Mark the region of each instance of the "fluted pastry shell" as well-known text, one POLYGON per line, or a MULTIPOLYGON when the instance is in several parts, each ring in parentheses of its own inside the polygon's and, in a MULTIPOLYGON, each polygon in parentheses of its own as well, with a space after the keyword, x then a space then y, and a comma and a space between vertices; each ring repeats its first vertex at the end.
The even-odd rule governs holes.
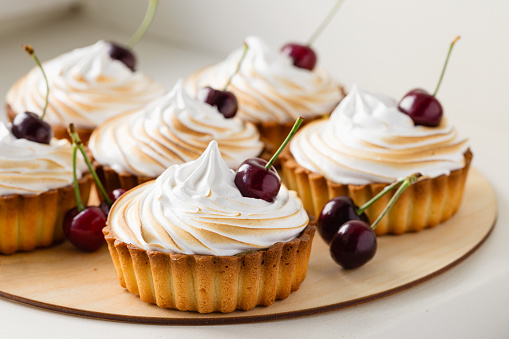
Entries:
MULTIPOLYGON (((40 247, 47 247, 64 240, 63 228, 62 226, 65 213, 76 206, 74 188, 72 184, 64 187, 37 194, 24 195, 20 194, 13 194, 0 196, 0 254, 8 254, 30 251, 40 247)), ((93 180, 92 175, 86 174, 78 182, 82 201, 87 202, 93 180)))
MULTIPOLYGON (((465 184, 472 156, 471 150, 464 153, 465 164, 463 168, 453 171, 448 175, 443 175, 433 178, 425 178, 412 185, 401 195, 396 203, 374 230, 377 235, 390 234, 400 234, 413 231, 419 231, 425 228, 433 227, 447 220, 456 213, 461 203, 465 184)), ((364 185, 343 184, 330 181, 320 174, 310 171, 297 163, 289 150, 285 149, 280 156, 284 183, 289 189, 297 191, 304 204, 304 208, 312 215, 317 217, 326 203, 334 197, 345 195, 350 196, 357 206, 361 206, 389 185, 384 183, 372 183, 364 185)), ((385 195, 365 211, 370 220, 374 221, 383 210, 394 193, 394 191, 385 195)))
POLYGON ((146 182, 156 179, 152 177, 140 176, 133 174, 125 172, 117 172, 108 166, 104 166, 100 165, 96 162, 94 162, 94 166, 98 175, 100 180, 108 193, 113 191, 114 189, 121 188, 127 190, 131 189, 146 182))
POLYGON ((268 306, 278 300, 286 299, 291 292, 298 290, 306 275, 312 242, 316 227, 310 223, 298 237, 286 243, 279 242, 265 250, 250 252, 232 256, 192 255, 148 251, 126 243, 115 238, 108 224, 103 230, 120 284, 130 292, 139 296, 142 301, 158 305, 159 307, 204 313, 218 312, 227 313, 235 311, 236 309, 249 310, 259 305, 268 306))

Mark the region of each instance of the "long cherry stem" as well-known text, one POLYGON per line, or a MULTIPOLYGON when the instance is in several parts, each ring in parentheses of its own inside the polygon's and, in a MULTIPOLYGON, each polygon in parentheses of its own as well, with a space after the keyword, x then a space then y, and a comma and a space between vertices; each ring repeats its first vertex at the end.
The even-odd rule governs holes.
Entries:
POLYGON ((406 189, 407 188, 414 183, 422 176, 420 173, 416 173, 404 179, 401 185, 391 199, 385 208, 375 221, 371 226, 371 229, 374 230, 379 223, 387 213, 392 207, 400 196, 406 189))
POLYGON ((269 171, 272 165, 279 155, 284 149, 291 139, 295 134, 302 123, 304 119, 305 118, 299 117, 296 121, 292 128, 290 132, 279 148, 266 165, 265 168, 269 171))
POLYGON ((439 81, 434 92, 432 96, 435 97, 438 91, 442 81, 449 59, 451 53, 454 45, 460 38, 460 36, 458 36, 451 42, 445 62, 439 79, 439 81))
POLYGON ((227 87, 230 85, 233 78, 239 71, 242 63, 247 53, 249 47, 246 42, 244 42, 244 46, 243 53, 237 65, 237 67, 234 73, 231 75, 223 89, 223 91, 226 91, 227 87))
POLYGON ((81 140, 78 134, 75 129, 74 125, 71 123, 68 128, 68 132, 73 142, 78 148, 82 154, 89 169, 90 173, 91 173, 98 188, 106 203, 110 206, 113 204, 99 178, 88 157, 85 150, 81 140))
POLYGON ((367 202, 360 207, 356 209, 356 214, 359 216, 379 199, 386 194, 391 191, 403 182, 406 178, 399 180, 387 186, 375 196, 367 202))
POLYGON ((317 29, 310 38, 307 43, 307 46, 310 46, 316 39, 330 22, 344 1, 345 0, 338 0, 331 11, 329 13, 326 18, 325 18, 317 29))
POLYGON ((146 13, 140 25, 137 30, 131 38, 128 44, 129 48, 133 48, 145 34, 152 22, 157 8, 158 2, 158 0, 150 0, 146 13))
POLYGON ((77 160, 77 151, 78 147, 77 147, 76 143, 73 142, 72 147, 72 151, 73 151, 72 155, 73 167, 73 182, 75 195, 78 211, 81 212, 85 209, 85 207, 82 201, 80 193, 78 181, 76 172, 77 168, 76 164, 77 160))
POLYGON ((49 95, 50 89, 48 80, 44 70, 41 63, 35 54, 33 47, 30 45, 23 45, 24 50, 31 56, 38 66, 42 72, 43 76, 45 80, 46 86, 47 92, 46 90, 45 104, 42 115, 40 117, 41 120, 43 120, 49 103, 49 95))

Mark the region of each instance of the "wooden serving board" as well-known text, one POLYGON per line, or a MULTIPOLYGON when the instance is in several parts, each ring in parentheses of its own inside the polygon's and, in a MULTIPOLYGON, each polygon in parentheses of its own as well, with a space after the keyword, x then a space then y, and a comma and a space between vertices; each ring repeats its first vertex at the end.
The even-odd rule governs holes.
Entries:
POLYGON ((363 267, 353 270, 344 270, 335 264, 330 257, 327 247, 319 236, 315 237, 307 277, 298 291, 291 294, 286 300, 278 301, 268 307, 257 307, 249 311, 237 311, 227 314, 203 314, 162 309, 154 305, 146 304, 120 286, 106 246, 96 253, 87 254, 76 251, 68 242, 52 248, 0 257, 0 296, 23 303, 51 310, 82 316, 139 323, 197 325, 246 323, 282 319, 324 312, 358 304, 386 296, 419 284, 447 270, 467 257, 479 247, 490 233, 496 220, 497 206, 494 191, 488 182, 479 172, 472 170, 468 179, 463 203, 456 215, 447 222, 435 228, 403 235, 379 237, 378 250, 375 258, 363 267))

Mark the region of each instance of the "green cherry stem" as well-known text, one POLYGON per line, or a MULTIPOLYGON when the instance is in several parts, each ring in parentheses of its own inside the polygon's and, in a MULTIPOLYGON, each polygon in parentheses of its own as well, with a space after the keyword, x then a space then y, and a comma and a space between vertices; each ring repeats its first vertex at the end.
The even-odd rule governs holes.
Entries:
POLYGON ((400 196, 406 189, 407 188, 418 180, 422 175, 420 173, 416 173, 404 179, 401 185, 391 199, 385 208, 375 221, 371 226, 371 229, 374 230, 379 223, 387 213, 392 207, 400 196))
POLYGON ((387 186, 375 196, 367 202, 360 207, 356 209, 356 214, 359 216, 379 199, 387 193, 391 191, 402 183, 406 178, 399 180, 387 186))
POLYGON ((68 128, 68 132, 72 140, 73 144, 75 144, 82 154, 89 169, 90 173, 91 173, 98 188, 106 203, 110 206, 113 204, 107 193, 90 161, 87 155, 82 142, 78 134, 75 129, 74 125, 71 123, 68 128))
POLYGON ((82 212, 85 208, 81 198, 78 181, 76 172, 77 152, 78 148, 76 143, 73 142, 72 147, 72 151, 73 151, 72 155, 73 167, 73 181, 75 196, 77 204, 77 208, 79 212, 82 212))
POLYGON ((246 42, 244 42, 244 46, 243 53, 237 65, 237 67, 234 73, 231 75, 223 89, 223 91, 226 91, 227 87, 230 85, 233 78, 239 71, 242 63, 247 53, 249 47, 246 42))
POLYGON ((327 16, 313 34, 308 41, 307 44, 308 47, 312 44, 330 22, 344 1, 345 0, 338 0, 332 9, 327 16))
POLYGON ((46 110, 48 106, 49 100, 49 94, 50 90, 49 87, 49 83, 46 75, 41 63, 35 54, 33 47, 30 45, 23 45, 24 50, 31 56, 41 70, 46 84, 46 90, 47 88, 45 100, 45 105, 43 109, 43 113, 40 117, 41 120, 43 120, 46 113, 46 110))
POLYGON ((295 134, 302 123, 304 119, 303 117, 299 117, 296 121, 292 128, 290 132, 279 148, 274 154, 266 165, 265 168, 269 171, 272 165, 279 155, 284 149, 291 139, 295 134))
POLYGON ((460 36, 458 36, 451 42, 445 62, 439 79, 439 81, 434 92, 432 96, 435 97, 438 91, 442 81, 449 59, 451 53, 454 45, 460 38, 460 36))
POLYGON ((149 4, 145 15, 140 25, 134 34, 129 41, 128 46, 132 49, 139 41, 144 35, 148 29, 152 22, 158 5, 158 0, 149 0, 149 4))

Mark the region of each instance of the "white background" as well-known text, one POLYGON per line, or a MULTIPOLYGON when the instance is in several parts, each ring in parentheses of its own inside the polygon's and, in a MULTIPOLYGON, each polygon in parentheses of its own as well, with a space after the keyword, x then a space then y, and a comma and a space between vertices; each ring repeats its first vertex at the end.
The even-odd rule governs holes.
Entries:
MULTIPOLYGON (((217 338, 232 337, 307 337, 314 336, 356 338, 509 338, 509 318, 506 308, 509 303, 509 215, 506 208, 509 200, 508 160, 509 92, 509 1, 436 0, 347 0, 333 21, 314 46, 319 56, 319 65, 327 69, 349 88, 356 83, 365 89, 399 98, 415 86, 433 91, 450 42, 457 35, 462 35, 453 52, 443 84, 438 96, 449 119, 455 123, 461 134, 469 137, 474 154, 473 165, 494 185, 500 210, 497 225, 485 244, 464 262, 447 272, 417 287, 383 299, 347 309, 289 320, 248 325, 185 327, 137 325, 86 319, 54 313, 0 299, 0 337, 136 337, 151 338, 176 336, 217 338)), ((251 34, 259 35, 276 48, 290 41, 305 42, 333 4, 335 0, 266 0, 250 1, 228 0, 161 0, 161 5, 148 35, 136 48, 141 69, 171 87, 176 80, 203 66, 223 59, 228 52, 241 45, 244 37, 251 34)), ((49 59, 73 48, 91 44, 100 39, 127 41, 143 16, 146 2, 138 0, 40 1, 0 1, 0 106, 7 89, 33 65, 31 59, 25 56, 20 45, 27 42, 33 45, 42 60, 49 59), (69 5, 81 3, 80 10, 69 5)))

